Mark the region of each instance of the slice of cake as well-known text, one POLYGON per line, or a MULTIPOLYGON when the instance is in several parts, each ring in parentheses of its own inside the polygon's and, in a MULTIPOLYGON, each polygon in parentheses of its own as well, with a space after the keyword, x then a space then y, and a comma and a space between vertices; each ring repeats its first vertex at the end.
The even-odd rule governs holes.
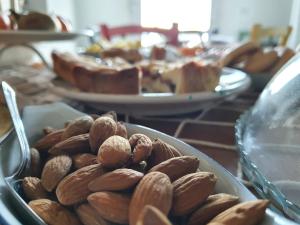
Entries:
POLYGON ((141 85, 141 72, 139 68, 134 66, 128 67, 112 67, 100 64, 86 58, 72 55, 67 53, 60 53, 54 52, 52 54, 53 64, 53 68, 57 75, 75 86, 81 90, 86 92, 90 92, 110 94, 139 94, 141 85))
POLYGON ((201 62, 196 62, 192 61, 181 65, 175 65, 174 68, 169 69, 162 73, 162 79, 169 81, 175 86, 175 93, 178 94, 198 92, 207 91, 214 91, 219 82, 220 74, 221 70, 218 66, 210 65, 206 65, 201 62))

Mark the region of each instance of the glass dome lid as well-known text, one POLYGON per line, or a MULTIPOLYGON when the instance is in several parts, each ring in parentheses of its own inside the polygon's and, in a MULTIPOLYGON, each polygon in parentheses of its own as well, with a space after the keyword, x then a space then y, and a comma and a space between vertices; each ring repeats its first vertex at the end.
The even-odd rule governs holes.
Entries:
POLYGON ((253 184, 260 195, 271 200, 274 205, 295 221, 300 222, 300 52, 290 60, 273 78, 268 84, 263 91, 253 108, 240 117, 236 126, 236 137, 237 143, 240 153, 241 163, 245 174, 253 184))

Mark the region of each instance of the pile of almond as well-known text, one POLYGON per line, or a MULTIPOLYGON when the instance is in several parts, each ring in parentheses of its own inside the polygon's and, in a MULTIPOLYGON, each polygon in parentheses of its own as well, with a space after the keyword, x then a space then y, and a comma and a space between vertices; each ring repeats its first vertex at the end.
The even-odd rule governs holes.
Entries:
POLYGON ((199 160, 192 156, 184 156, 174 147, 158 139, 152 140, 144 134, 137 133, 128 137, 126 126, 117 120, 113 112, 93 118, 89 116, 83 116, 68 122, 63 129, 58 130, 48 127, 44 129, 45 136, 39 140, 31 150, 31 177, 24 177, 23 182, 23 188, 26 200, 33 211, 49 225, 75 225, 79 224, 90 225, 124 224, 137 225, 165 225, 176 224, 199 225, 203 224, 216 225, 249 225, 257 224, 264 216, 268 201, 261 200, 239 203, 238 197, 223 193, 215 193, 215 185, 218 179, 212 172, 199 171, 199 160))

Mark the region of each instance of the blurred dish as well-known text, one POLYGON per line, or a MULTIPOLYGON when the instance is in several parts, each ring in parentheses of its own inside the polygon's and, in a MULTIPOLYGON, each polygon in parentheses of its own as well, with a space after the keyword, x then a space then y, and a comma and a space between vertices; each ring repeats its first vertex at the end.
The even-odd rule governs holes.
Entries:
POLYGON ((55 83, 50 89, 55 93, 66 98, 78 101, 84 102, 98 109, 105 110, 114 110, 120 113, 134 114, 151 115, 166 115, 177 114, 196 111, 216 101, 221 100, 227 97, 236 95, 241 92, 246 90, 250 85, 251 81, 247 74, 236 69, 224 68, 221 75, 219 85, 216 87, 214 92, 201 92, 185 94, 163 93, 145 93, 137 95, 122 95, 102 94, 82 92, 69 86, 67 88, 65 82, 59 83, 55 83))
POLYGON ((18 44, 32 42, 48 41, 65 40, 71 40, 76 38, 80 36, 86 36, 91 37, 93 34, 93 32, 84 31, 80 32, 64 32, 42 31, 29 31, 21 30, 17 31, 13 30, 0 30, 0 42, 3 43, 18 44))
POLYGON ((6 135, 8 133, 12 126, 8 109, 7 110, 6 106, 0 103, 0 134, 0 143, 6 135))

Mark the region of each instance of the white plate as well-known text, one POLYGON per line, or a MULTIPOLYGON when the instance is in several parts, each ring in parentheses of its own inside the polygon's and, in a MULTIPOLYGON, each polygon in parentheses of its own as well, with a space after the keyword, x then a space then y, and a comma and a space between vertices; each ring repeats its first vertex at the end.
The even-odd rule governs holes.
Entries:
MULTIPOLYGON (((216 189, 217 192, 225 192, 239 196, 241 202, 254 199, 256 198, 248 191, 248 189, 235 179, 226 169, 210 158, 196 149, 170 136, 148 128, 136 125, 126 124, 129 134, 138 133, 143 133, 152 138, 159 138, 176 147, 185 155, 193 155, 199 158, 200 162, 200 169, 204 171, 210 171, 216 174, 218 178, 216 189)), ((24 108, 23 119, 26 132, 30 143, 34 143, 42 134, 42 128, 46 126, 50 125, 56 128, 61 128, 65 121, 75 118, 83 114, 75 110, 66 105, 59 103, 54 104, 39 106, 32 106, 24 108)), ((7 192, 0 175, 0 195, 2 196, 0 200, 0 224, 20 224, 15 221, 17 220, 24 224, 24 219, 28 219, 25 212, 18 214, 23 216, 23 219, 16 217, 15 210, 19 207, 11 201, 11 197, 7 192)), ((7 176, 13 172, 18 163, 19 153, 16 140, 10 137, 2 147, 1 145, 0 157, 1 161, 0 168, 0 174, 7 176)), ((267 210, 267 214, 262 225, 294 225, 296 224, 280 216, 275 214, 271 210, 267 210)))
POLYGON ((202 92, 178 95, 171 93, 150 93, 138 95, 124 95, 104 94, 81 92, 77 89, 67 88, 58 85, 50 88, 55 93, 66 98, 84 102, 94 107, 105 111, 114 110, 120 113, 130 114, 139 115, 137 114, 146 115, 167 115, 184 113, 196 111, 205 107, 213 102, 223 99, 230 96, 236 95, 241 92, 246 90, 250 85, 251 81, 247 74, 236 69, 224 68, 220 80, 219 84, 214 92, 202 92))
POLYGON ((12 44, 12 43, 16 44, 20 43, 37 42, 44 41, 65 40, 70 40, 76 38, 80 36, 91 36, 93 35, 89 32, 62 32, 42 31, 29 31, 25 30, 13 31, 8 30, 10 31, 0 31, 0 43, 8 43, 12 44))

